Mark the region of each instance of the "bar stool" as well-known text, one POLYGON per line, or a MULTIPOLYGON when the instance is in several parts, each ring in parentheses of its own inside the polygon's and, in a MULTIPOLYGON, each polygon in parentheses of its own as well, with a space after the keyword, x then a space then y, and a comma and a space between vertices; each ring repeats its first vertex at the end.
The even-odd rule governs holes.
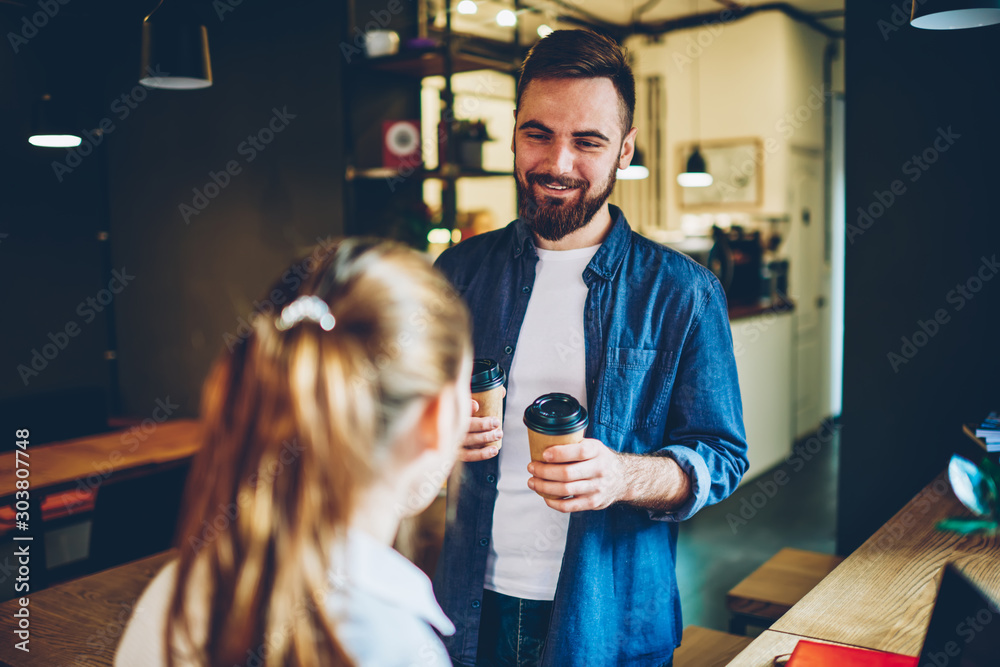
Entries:
POLYGON ((674 652, 673 661, 673 667, 723 667, 729 663, 753 641, 751 638, 738 636, 710 629, 692 625, 684 628, 682 641, 682 645, 674 652))
POLYGON ((731 614, 729 629, 734 634, 745 635, 748 623, 767 628, 786 612, 840 564, 844 559, 837 556, 790 548, 783 548, 728 592, 727 597, 727 607, 731 614))

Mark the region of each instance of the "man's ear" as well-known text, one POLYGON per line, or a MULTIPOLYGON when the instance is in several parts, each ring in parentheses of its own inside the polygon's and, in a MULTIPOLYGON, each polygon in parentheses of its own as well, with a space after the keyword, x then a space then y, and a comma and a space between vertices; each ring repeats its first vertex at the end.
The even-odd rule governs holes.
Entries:
POLYGON ((517 126, 516 128, 518 110, 513 108, 514 126, 514 131, 512 134, 511 149, 512 153, 516 153, 515 146, 515 141, 517 130, 517 126))
POLYGON ((634 155, 635 144, 635 140, 637 133, 637 128, 633 127, 626 135, 624 139, 620 156, 618 168, 624 170, 629 166, 634 155))

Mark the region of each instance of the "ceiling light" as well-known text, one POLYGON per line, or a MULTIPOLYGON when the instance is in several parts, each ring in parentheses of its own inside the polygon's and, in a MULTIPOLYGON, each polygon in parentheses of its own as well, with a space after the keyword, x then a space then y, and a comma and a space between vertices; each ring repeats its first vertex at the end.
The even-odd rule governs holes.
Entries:
POLYGON ((706 162, 700 152, 699 148, 696 144, 687 162, 685 171, 677 176, 677 183, 683 187, 706 187, 712 185, 714 180, 710 173, 708 173, 706 162))
POLYGON ((517 21, 516 15, 513 11, 506 9, 497 12, 496 19, 497 24, 503 27, 512 27, 516 25, 517 21))
POLYGON ((537 33, 540 38, 544 38, 551 34, 555 30, 546 24, 541 24, 537 29, 537 33))
POLYGON ((1000 23, 1000 0, 923 0, 913 3, 911 17, 911 25, 918 28, 936 30, 961 29, 978 27, 1000 23))
POLYGON ((649 169, 644 165, 645 161, 641 152, 638 148, 635 148, 632 159, 629 166, 625 170, 618 169, 616 173, 617 179, 624 180, 641 180, 649 177, 649 169))
POLYGON ((162 0, 151 14, 145 18, 142 27, 142 53, 140 83, 148 87, 166 89, 197 89, 212 86, 212 78, 209 48, 206 27, 186 0, 175 0, 172 4, 166 0, 162 0))
POLYGON ((30 144, 37 147, 54 148, 71 148, 81 145, 82 139, 70 126, 67 117, 66 110, 53 101, 51 95, 45 94, 34 103, 33 110, 31 132, 28 139, 30 144))
POLYGON ((470 15, 476 14, 478 10, 478 6, 474 0, 461 0, 456 7, 459 14, 470 15))

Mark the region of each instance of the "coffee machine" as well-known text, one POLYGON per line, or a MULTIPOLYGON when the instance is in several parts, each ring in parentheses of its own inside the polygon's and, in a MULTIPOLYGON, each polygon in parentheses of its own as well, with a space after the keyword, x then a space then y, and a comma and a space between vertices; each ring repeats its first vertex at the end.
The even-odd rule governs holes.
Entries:
POLYGON ((709 254, 707 266, 718 278, 724 289, 730 305, 753 305, 770 295, 762 295, 763 249, 759 230, 747 234, 741 226, 733 225, 728 232, 717 226, 712 227, 714 244, 709 254))

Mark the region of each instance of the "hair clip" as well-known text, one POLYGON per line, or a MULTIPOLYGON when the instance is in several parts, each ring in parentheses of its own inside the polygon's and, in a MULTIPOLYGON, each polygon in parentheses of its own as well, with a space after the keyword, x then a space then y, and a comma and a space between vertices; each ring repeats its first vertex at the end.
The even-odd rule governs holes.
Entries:
POLYGON ((276 323, 276 327, 282 331, 289 329, 305 319, 318 323, 326 331, 331 331, 335 325, 335 318, 330 312, 327 303, 320 297, 313 295, 305 295, 297 298, 283 309, 276 323))

